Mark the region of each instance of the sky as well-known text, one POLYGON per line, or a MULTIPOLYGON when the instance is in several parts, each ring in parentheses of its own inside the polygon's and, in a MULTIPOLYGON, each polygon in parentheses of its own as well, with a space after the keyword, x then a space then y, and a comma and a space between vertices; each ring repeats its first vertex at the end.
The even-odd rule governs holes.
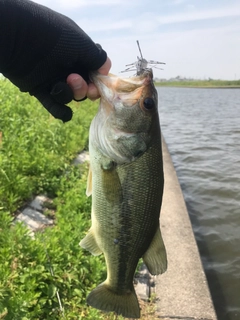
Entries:
MULTIPOLYGON (((163 66, 163 70, 153 69, 155 77, 168 79, 177 76, 198 79, 221 79, 236 80, 240 79, 240 0, 130 0, 35 0, 33 1, 44 5, 69 17, 77 23, 96 43, 100 43, 112 61, 112 67, 111 72, 118 75, 125 69, 125 65, 135 62, 140 54, 135 40, 139 40, 143 56, 146 60, 154 60, 167 63, 163 66)), ((126 72, 125 76, 131 76, 126 72)))

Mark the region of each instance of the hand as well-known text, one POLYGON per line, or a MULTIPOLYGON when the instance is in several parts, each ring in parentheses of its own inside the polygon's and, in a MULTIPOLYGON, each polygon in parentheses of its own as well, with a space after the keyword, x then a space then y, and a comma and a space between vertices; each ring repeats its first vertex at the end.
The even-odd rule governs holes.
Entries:
MULTIPOLYGON (((86 97, 92 100, 95 100, 100 97, 98 90, 94 84, 92 83, 87 84, 87 82, 78 74, 70 74, 67 78, 67 84, 69 85, 73 92, 75 100, 81 100, 85 98, 86 97)), ((106 61, 98 70, 98 72, 104 75, 107 75, 111 67, 111 62, 109 58, 108 57, 106 61)))
POLYGON ((36 97, 49 112, 56 118, 60 119, 64 122, 71 120, 72 116, 72 111, 66 104, 72 100, 74 96, 78 99, 86 96, 93 99, 98 97, 97 89, 89 81, 88 73, 92 71, 99 70, 102 72, 108 72, 110 68, 109 60, 106 53, 100 45, 96 45, 80 27, 67 17, 45 7, 30 1, 24 0, 18 1, 10 0, 0 2, 1 19, 0 20, 0 72, 22 91, 27 92, 36 97), (76 88, 79 84, 81 88, 76 88))

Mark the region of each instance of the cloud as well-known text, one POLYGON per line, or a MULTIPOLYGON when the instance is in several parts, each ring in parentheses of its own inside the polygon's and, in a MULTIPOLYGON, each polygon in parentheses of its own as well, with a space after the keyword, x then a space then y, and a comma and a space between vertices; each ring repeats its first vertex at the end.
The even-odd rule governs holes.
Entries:
POLYGON ((190 10, 186 12, 177 14, 167 15, 163 15, 158 17, 158 22, 161 24, 169 24, 181 22, 185 22, 209 19, 223 18, 228 17, 234 17, 240 16, 240 4, 238 4, 234 6, 227 6, 225 7, 206 10, 190 10))
POLYGON ((80 0, 70 0, 72 1, 66 0, 59 0, 59 3, 62 8, 68 8, 66 9, 73 8, 86 7, 90 7, 95 6, 93 7, 99 6, 97 7, 104 6, 116 6, 121 5, 124 3, 125 5, 129 3, 129 1, 125 0, 80 0))
POLYGON ((118 21, 112 20, 113 19, 107 20, 105 19, 98 22, 94 19, 90 20, 91 19, 82 19, 81 21, 77 21, 78 25, 87 32, 91 33, 92 32, 99 32, 101 33, 105 31, 111 31, 111 33, 116 31, 117 30, 122 30, 127 29, 128 31, 131 27, 132 29, 132 24, 131 20, 127 19, 128 20, 122 20, 118 21))
POLYGON ((120 4, 124 2, 124 3, 128 3, 128 1, 126 0, 50 0, 35 0, 33 1, 50 7, 55 6, 57 5, 58 7, 60 6, 67 9, 72 8, 82 7, 89 6, 115 6, 120 4))
POLYGON ((170 2, 170 5, 180 5, 185 3, 189 1, 187 0, 174 0, 170 2))
POLYGON ((124 13, 115 12, 107 17, 97 16, 91 17, 77 21, 80 27, 81 27, 87 32, 91 32, 95 36, 104 31, 108 35, 115 32, 115 37, 119 37, 118 31, 127 31, 132 34, 141 35, 147 34, 149 35, 153 32, 163 32, 162 26, 173 25, 184 23, 188 23, 191 30, 193 27, 193 22, 200 22, 205 20, 207 21, 202 27, 203 28, 209 27, 208 26, 207 22, 213 23, 213 19, 221 21, 220 19, 232 17, 240 17, 240 4, 208 10, 199 10, 195 9, 187 10, 187 12, 175 13, 167 15, 159 14, 155 12, 140 12, 136 15, 133 14, 126 19, 122 19, 124 13))

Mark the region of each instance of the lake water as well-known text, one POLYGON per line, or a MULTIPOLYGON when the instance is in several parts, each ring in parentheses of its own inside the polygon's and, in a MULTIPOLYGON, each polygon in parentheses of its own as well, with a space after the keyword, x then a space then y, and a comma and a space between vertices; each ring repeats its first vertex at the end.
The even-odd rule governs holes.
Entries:
POLYGON ((240 314, 240 89, 220 89, 170 88, 158 87, 161 128, 171 154, 183 192, 204 267, 212 297, 219 320, 240 320, 240 314))

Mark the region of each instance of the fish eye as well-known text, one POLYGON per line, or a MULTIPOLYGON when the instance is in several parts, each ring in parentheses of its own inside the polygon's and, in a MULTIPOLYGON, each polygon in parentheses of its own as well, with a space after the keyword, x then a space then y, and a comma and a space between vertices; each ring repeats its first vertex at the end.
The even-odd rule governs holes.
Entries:
POLYGON ((154 100, 153 99, 148 97, 149 98, 145 98, 143 102, 144 108, 148 110, 150 110, 154 108, 155 106, 154 100))

